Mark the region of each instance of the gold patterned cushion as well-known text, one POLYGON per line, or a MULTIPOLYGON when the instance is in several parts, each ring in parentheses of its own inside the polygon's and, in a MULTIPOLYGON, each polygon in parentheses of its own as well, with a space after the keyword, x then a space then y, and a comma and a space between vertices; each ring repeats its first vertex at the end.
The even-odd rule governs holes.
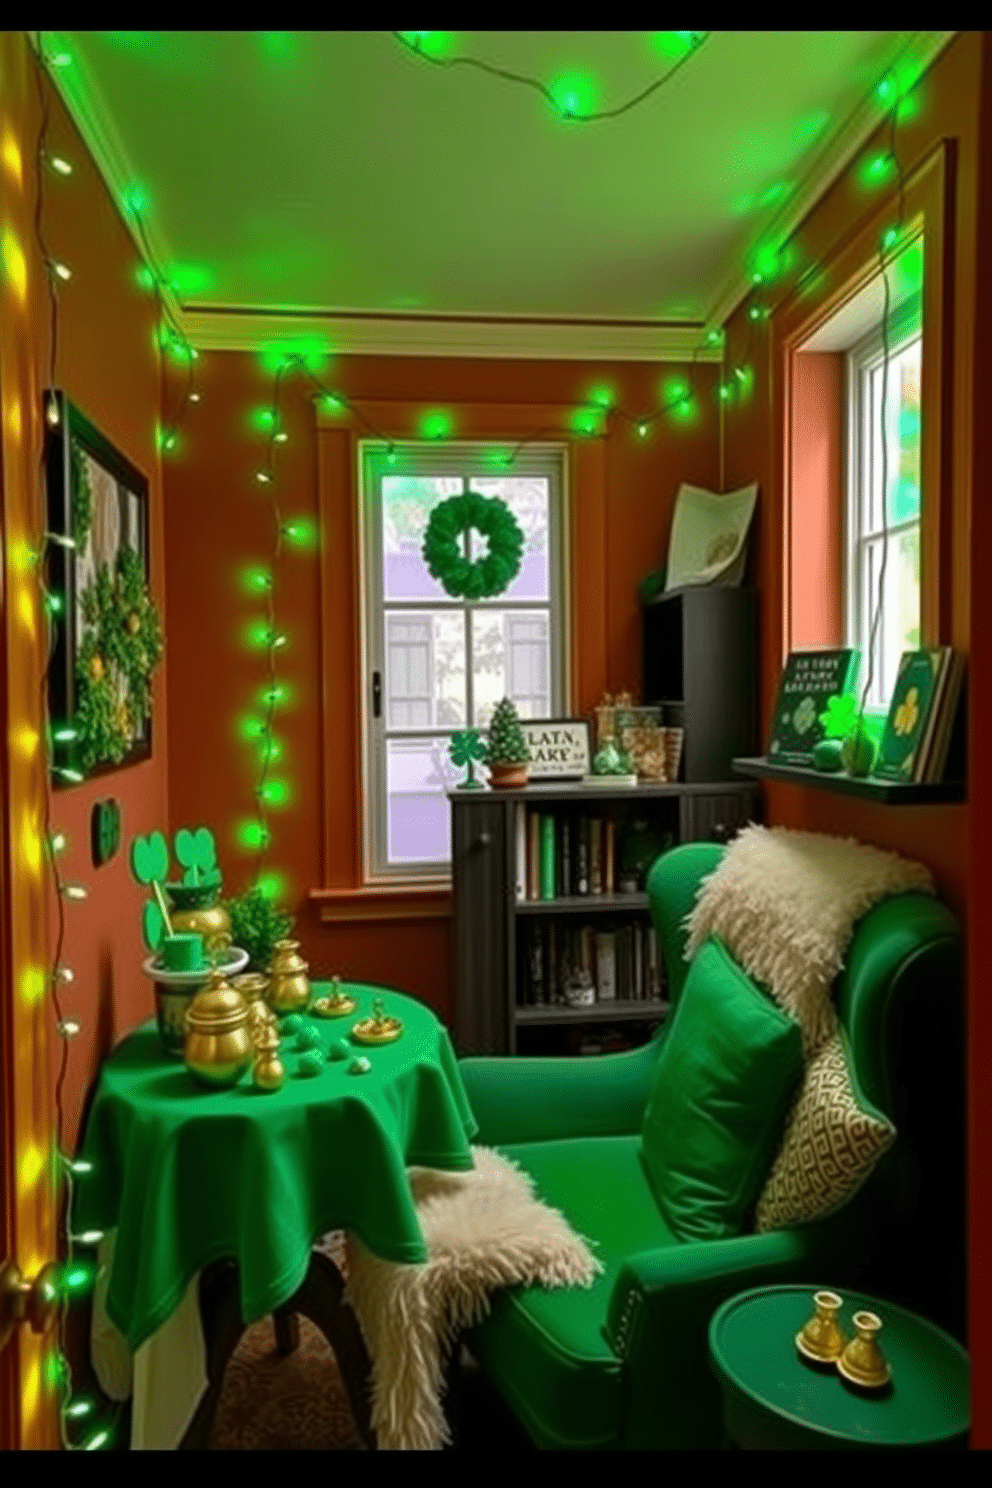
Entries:
POLYGON ((874 1165, 895 1140, 896 1132, 891 1123, 855 1092, 840 1031, 831 1036, 807 1063, 800 1094, 788 1120, 783 1143, 757 1205, 756 1228, 760 1233, 822 1218, 842 1207, 866 1179, 874 1165))

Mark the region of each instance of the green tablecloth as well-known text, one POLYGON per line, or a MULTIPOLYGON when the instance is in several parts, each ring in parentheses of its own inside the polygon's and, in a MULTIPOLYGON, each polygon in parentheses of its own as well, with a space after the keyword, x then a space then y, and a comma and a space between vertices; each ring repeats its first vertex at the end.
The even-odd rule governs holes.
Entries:
MULTIPOLYGON (((373 997, 383 997, 386 1012, 404 1020, 404 1034, 392 1045, 350 1050, 370 1060, 370 1073, 349 1074, 349 1061, 324 1061, 319 1075, 302 1076, 295 1034, 283 1037, 281 1056, 288 1077, 281 1091, 264 1094, 253 1087, 250 1073, 230 1090, 211 1090, 197 1084, 182 1063, 165 1055, 154 1021, 125 1038, 104 1064, 80 1155, 94 1163, 94 1172, 76 1182, 73 1216, 75 1231, 117 1229, 114 1263, 106 1300, 106 1312, 134 1352, 159 1328, 179 1303, 197 1272, 211 1261, 229 1256, 239 1263, 243 1320, 250 1323, 287 1301, 303 1281, 314 1241, 332 1229, 350 1230, 384 1260, 419 1263, 427 1257, 405 1169, 407 1164, 465 1171, 473 1167, 470 1143, 477 1129, 447 1032, 427 1007, 400 994, 361 984, 344 984, 359 1001, 355 1015, 335 1020, 308 1019, 321 1034, 324 1052, 372 1010, 373 997)), ((314 996, 326 995, 327 986, 314 984, 314 996)))

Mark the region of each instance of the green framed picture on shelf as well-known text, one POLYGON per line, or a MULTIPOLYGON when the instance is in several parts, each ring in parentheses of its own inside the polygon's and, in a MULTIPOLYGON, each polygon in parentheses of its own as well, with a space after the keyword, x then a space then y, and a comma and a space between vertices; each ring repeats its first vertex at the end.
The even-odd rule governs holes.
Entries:
POLYGON ((820 715, 826 713, 829 698, 853 692, 860 662, 860 652, 855 647, 791 652, 783 670, 773 720, 767 758, 777 763, 812 768, 814 748, 825 738, 825 727, 820 715))

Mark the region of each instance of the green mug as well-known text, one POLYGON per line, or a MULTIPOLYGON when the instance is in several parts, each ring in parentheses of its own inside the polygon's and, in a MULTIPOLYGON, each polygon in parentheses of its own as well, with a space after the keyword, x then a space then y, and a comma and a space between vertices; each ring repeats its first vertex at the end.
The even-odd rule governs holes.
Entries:
POLYGON ((203 938, 201 934, 190 932, 164 936, 162 940, 162 962, 166 970, 176 972, 194 972, 204 968, 203 938))

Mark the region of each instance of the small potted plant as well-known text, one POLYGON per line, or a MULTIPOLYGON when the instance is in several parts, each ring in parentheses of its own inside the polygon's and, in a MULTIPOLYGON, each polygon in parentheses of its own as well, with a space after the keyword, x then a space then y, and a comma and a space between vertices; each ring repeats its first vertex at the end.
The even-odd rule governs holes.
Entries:
POLYGON ((517 713, 512 701, 504 697, 496 706, 489 728, 485 762, 489 768, 491 785, 498 789, 512 789, 526 786, 529 776, 530 755, 517 713))

